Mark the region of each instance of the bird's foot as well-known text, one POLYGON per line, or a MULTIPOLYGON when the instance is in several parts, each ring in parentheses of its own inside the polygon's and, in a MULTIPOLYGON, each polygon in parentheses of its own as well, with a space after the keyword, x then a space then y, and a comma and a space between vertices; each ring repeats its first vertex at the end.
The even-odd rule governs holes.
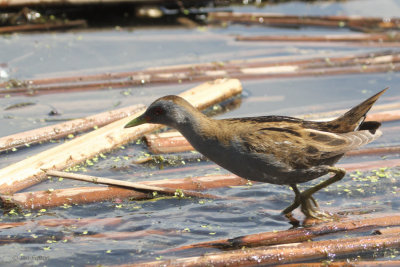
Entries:
POLYGON ((304 194, 300 194, 298 195, 297 195, 293 203, 282 212, 285 214, 287 218, 290 213, 295 209, 300 206, 302 212, 307 218, 311 218, 321 220, 325 220, 331 217, 330 215, 318 209, 319 206, 315 199, 311 196, 305 196, 304 194))
POLYGON ((330 215, 320 210, 316 201, 313 197, 308 197, 310 198, 305 198, 300 200, 301 202, 301 210, 304 215, 308 218, 311 218, 321 220, 325 220, 331 217, 330 215))

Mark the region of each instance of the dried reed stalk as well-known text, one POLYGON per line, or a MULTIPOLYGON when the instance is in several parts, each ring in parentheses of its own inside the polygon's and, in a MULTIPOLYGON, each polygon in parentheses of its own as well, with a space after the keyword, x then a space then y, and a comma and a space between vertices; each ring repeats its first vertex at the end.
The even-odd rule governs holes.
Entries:
POLYGON ((277 265, 280 267, 355 267, 359 266, 380 267, 395 267, 400 266, 400 261, 396 260, 391 261, 391 260, 384 261, 380 260, 376 260, 378 261, 346 261, 328 262, 324 263, 318 262, 314 262, 287 264, 277 265))
POLYGON ((366 119, 366 120, 371 121, 387 122, 392 121, 400 120, 400 110, 398 109, 399 110, 394 110, 379 112, 380 113, 369 114, 366 119))
POLYGON ((400 146, 386 146, 384 147, 379 147, 367 148, 350 151, 346 153, 346 156, 353 156, 372 155, 379 155, 379 154, 383 155, 394 153, 399 153, 400 151, 400 146))
POLYGON ((145 135, 146 142, 150 151, 155 154, 177 153, 180 152, 191 151, 195 150, 191 145, 181 133, 177 131, 166 132, 162 133, 145 135))
POLYGON ((393 215, 395 216, 387 216, 379 218, 369 218, 358 220, 347 220, 324 223, 315 226, 303 228, 296 228, 287 230, 272 232, 267 232, 254 234, 227 239, 217 240, 197 243, 167 250, 166 252, 179 251, 191 249, 202 248, 235 249, 246 247, 268 246, 275 245, 301 242, 311 240, 316 237, 342 232, 361 231, 368 231, 382 227, 391 227, 400 225, 400 216, 393 215))
POLYGON ((35 89, 35 86, 46 85, 54 85, 66 83, 87 83, 102 80, 110 81, 115 80, 122 82, 126 79, 131 79, 139 81, 142 84, 155 75, 154 77, 177 78, 186 73, 192 73, 197 75, 202 72, 228 70, 239 70, 244 67, 247 68, 268 67, 293 65, 298 66, 319 67, 337 65, 346 65, 363 64, 368 65, 373 64, 394 63, 399 61, 399 54, 397 51, 387 50, 386 51, 364 54, 357 54, 333 56, 325 55, 322 57, 314 57, 310 58, 293 60, 292 57, 272 57, 262 58, 255 60, 235 60, 224 62, 220 64, 212 63, 206 63, 186 65, 180 65, 150 68, 145 70, 139 71, 98 74, 49 78, 43 78, 26 81, 11 81, 0 83, 0 88, 7 88, 7 93, 14 88, 19 89, 28 88, 35 89))
MULTIPOLYGON (((380 120, 378 121, 383 122, 392 121, 391 116, 388 118, 384 117, 386 112, 392 113, 393 115, 397 114, 400 108, 400 102, 398 102, 399 98, 392 99, 397 102, 382 104, 377 104, 373 106, 367 116, 366 120, 380 120)), ((313 120, 328 120, 333 119, 344 114, 349 109, 340 109, 332 111, 326 112, 310 113, 297 116, 302 119, 313 120)), ((306 107, 311 110, 316 108, 319 106, 310 106, 306 107)))
MULTIPOLYGON (((152 194, 141 192, 134 190, 110 186, 104 187, 83 187, 60 189, 56 189, 52 191, 40 191, 17 193, 10 196, 0 196, 2 202, 8 204, 9 208, 19 207, 26 209, 38 209, 62 206, 66 204, 70 205, 83 204, 116 199, 150 199, 154 197, 152 194)), ((227 175, 220 175, 197 177, 178 179, 158 180, 154 181, 138 182, 138 184, 149 186, 170 188, 174 190, 178 189, 187 190, 202 190, 221 187, 246 185, 249 181, 231 174, 227 175)))
MULTIPOLYGON (((77 164, 98 154, 106 152, 116 148, 121 145, 137 138, 148 132, 152 131, 160 127, 160 125, 148 124, 126 129, 122 128, 134 117, 140 115, 140 112, 132 116, 114 122, 101 128, 76 138, 70 141, 8 166, 0 170, 0 194, 7 194, 13 193, 45 180, 46 176, 42 169, 51 170, 61 170, 77 164)), ((242 88, 239 80, 233 79, 225 79, 205 83, 185 92, 179 94, 200 109, 230 97, 241 92, 242 88)))
POLYGON ((290 35, 291 36, 283 35, 285 36, 280 35, 274 36, 275 35, 261 36, 237 36, 235 40, 242 41, 262 41, 285 42, 352 42, 356 43, 365 42, 378 42, 378 44, 384 42, 396 42, 400 41, 400 35, 396 33, 391 34, 389 33, 379 33, 375 34, 364 34, 330 35, 324 35, 310 36, 298 35, 300 36, 290 35))
POLYGON ((346 27, 357 30, 379 30, 396 29, 400 28, 400 19, 396 18, 392 18, 388 20, 384 18, 372 17, 332 16, 302 16, 278 14, 245 13, 219 12, 208 12, 208 19, 211 21, 216 21, 231 22, 261 25, 294 27, 307 26, 330 27, 339 28, 346 27))
MULTIPOLYGON (((3 205, 8 209, 18 207, 26 209, 35 209, 56 207, 66 204, 70 205, 90 203, 101 201, 107 201, 115 199, 127 199, 127 198, 139 200, 153 198, 152 194, 149 194, 133 190, 110 186, 108 187, 78 187, 74 188, 58 189, 51 191, 40 191, 17 193, 10 196, 0 196, 3 205)), ((232 186, 240 186, 248 184, 248 180, 244 179, 232 174, 222 175, 207 176, 191 178, 162 180, 141 182, 138 183, 144 185, 176 189, 191 190, 205 190, 213 188, 232 186)), ((337 164, 338 167, 344 168, 348 171, 353 171, 357 170, 364 171, 382 168, 383 167, 391 167, 400 166, 400 159, 394 159, 392 160, 370 161, 357 163, 345 164, 337 164)))
POLYGON ((76 180, 89 182, 97 184, 101 184, 120 187, 129 189, 150 191, 151 192, 156 192, 163 193, 169 195, 174 195, 177 193, 185 195, 183 196, 206 198, 216 199, 220 198, 214 195, 201 193, 182 189, 178 192, 174 189, 156 186, 152 186, 141 183, 136 183, 127 181, 112 179, 93 176, 71 173, 52 170, 45 170, 46 174, 52 176, 62 177, 64 178, 76 180))
POLYGON ((139 266, 143 267, 162 266, 183 266, 187 267, 196 266, 248 266, 271 265, 290 263, 298 261, 317 260, 326 259, 329 254, 340 256, 352 253, 355 254, 360 253, 381 251, 390 248, 397 248, 400 244, 400 234, 392 235, 366 236, 361 237, 343 238, 333 240, 302 242, 304 243, 272 247, 262 247, 242 249, 227 252, 213 253, 209 253, 202 256, 197 256, 167 260, 156 261, 125 265, 118 266, 139 266))
POLYGON ((143 105, 134 105, 132 106, 105 112, 79 119, 77 119, 61 123, 32 130, 19 133, 3 137, 0 138, 0 152, 11 149, 29 145, 61 138, 79 132, 89 131, 97 127, 101 127, 117 120, 127 117, 144 110, 145 106, 143 105))
MULTIPOLYGON (((133 130, 124 131, 123 126, 133 118, 128 117, 117 121, 91 132, 35 155, 21 161, 8 166, 0 170, 0 193, 5 194, 13 193, 38 183, 46 179, 45 172, 41 169, 52 169, 59 170, 73 166, 100 153, 104 153, 113 149, 140 136, 149 131, 156 129, 158 125, 144 125, 141 127, 133 128, 133 130)), ((134 116, 139 116, 142 112, 137 112, 134 116)))
POLYGON ((368 73, 394 71, 400 70, 400 56, 398 52, 389 50, 372 54, 363 54, 332 57, 321 57, 299 60, 273 60, 269 58, 253 60, 241 60, 224 62, 220 64, 210 63, 191 65, 172 66, 168 67, 148 69, 142 71, 68 77, 42 79, 27 81, 12 81, 0 83, 0 94, 34 94, 74 90, 97 90, 107 88, 118 88, 132 86, 161 83, 191 82, 202 81, 218 78, 233 77, 244 79, 291 77, 297 77, 315 75, 332 75, 358 73, 368 73))

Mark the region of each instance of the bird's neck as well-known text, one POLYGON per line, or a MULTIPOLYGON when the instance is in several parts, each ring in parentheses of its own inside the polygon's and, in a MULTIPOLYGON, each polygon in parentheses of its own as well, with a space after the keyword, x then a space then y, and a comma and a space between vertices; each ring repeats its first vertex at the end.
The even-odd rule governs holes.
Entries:
POLYGON ((214 128, 215 120, 208 117, 199 111, 195 110, 196 111, 188 112, 185 116, 185 123, 179 123, 175 128, 192 143, 198 141, 203 138, 203 136, 207 134, 208 129, 214 128))

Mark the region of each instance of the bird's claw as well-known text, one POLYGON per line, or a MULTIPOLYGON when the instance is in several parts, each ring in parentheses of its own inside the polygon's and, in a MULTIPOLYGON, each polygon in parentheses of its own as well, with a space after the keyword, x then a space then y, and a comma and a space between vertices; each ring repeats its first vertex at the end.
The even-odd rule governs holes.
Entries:
POLYGON ((326 213, 318 209, 318 205, 314 198, 312 197, 308 198, 306 198, 301 200, 301 210, 306 217, 309 218, 317 219, 322 220, 329 218, 330 216, 326 213))
POLYGON ((294 202, 282 212, 285 214, 289 214, 295 209, 300 206, 302 213, 308 218, 312 218, 321 220, 325 220, 331 217, 330 215, 324 212, 319 210, 319 206, 316 200, 311 196, 305 196, 304 194, 301 194, 297 195, 294 202))

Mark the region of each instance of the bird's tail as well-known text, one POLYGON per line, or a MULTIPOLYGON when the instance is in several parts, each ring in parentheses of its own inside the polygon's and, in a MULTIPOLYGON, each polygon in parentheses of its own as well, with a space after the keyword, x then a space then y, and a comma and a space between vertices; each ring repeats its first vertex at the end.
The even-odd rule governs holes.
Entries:
POLYGON ((385 89, 374 95, 353 108, 341 116, 334 120, 328 122, 330 129, 335 129, 334 132, 340 133, 344 133, 352 131, 363 130, 368 130, 373 133, 380 127, 381 123, 374 121, 364 121, 367 113, 380 96, 389 88, 385 88, 385 89))

